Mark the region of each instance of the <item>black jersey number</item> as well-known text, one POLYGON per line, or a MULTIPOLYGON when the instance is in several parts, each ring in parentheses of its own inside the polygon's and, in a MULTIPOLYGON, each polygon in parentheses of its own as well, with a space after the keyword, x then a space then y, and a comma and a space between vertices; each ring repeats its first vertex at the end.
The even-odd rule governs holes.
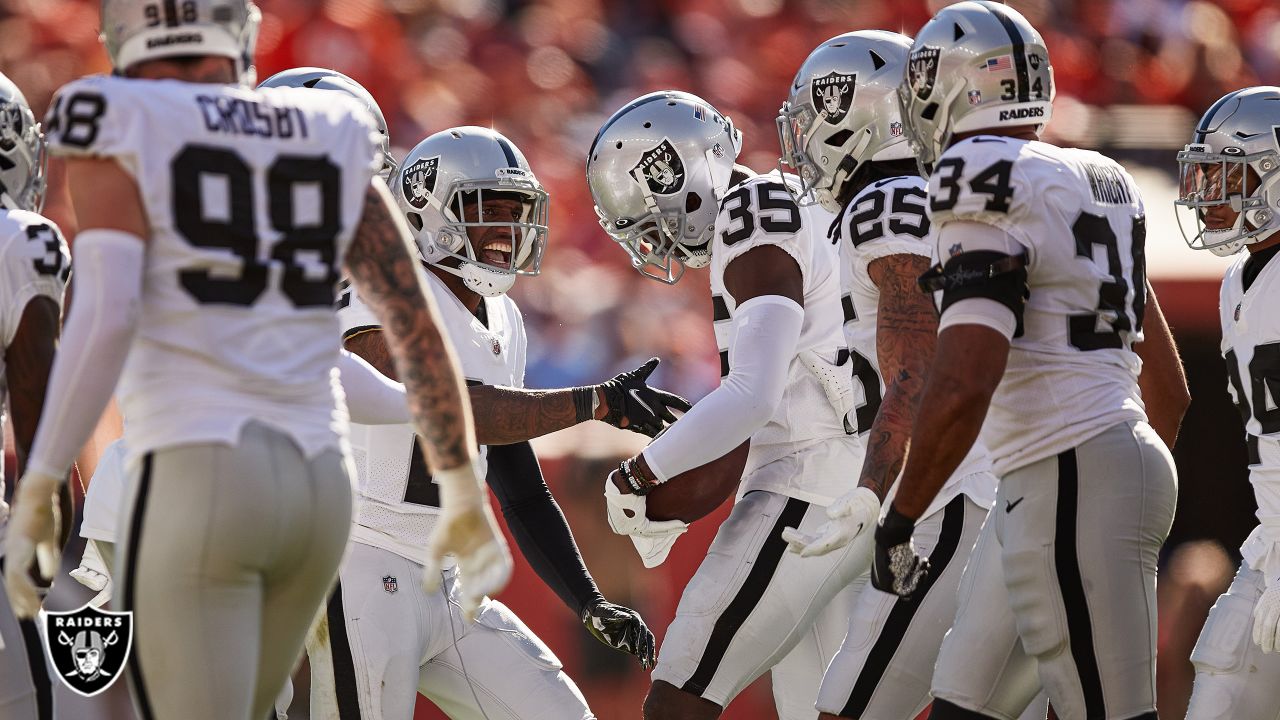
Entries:
POLYGON ((79 91, 65 98, 59 95, 48 115, 49 119, 45 132, 50 137, 57 136, 64 145, 83 149, 88 148, 97 140, 100 130, 99 121, 106 111, 106 102, 103 96, 95 92, 79 91))
POLYGON ((753 235, 757 226, 757 218, 751 207, 751 188, 755 189, 759 218, 759 226, 765 233, 794 233, 800 231, 801 223, 799 210, 785 185, 775 182, 764 182, 739 188, 725 197, 721 208, 727 211, 730 224, 721 234, 722 242, 728 247, 747 239, 753 235))
POLYGON ((1106 271, 1111 278, 1100 285, 1096 312, 1069 316, 1069 343, 1079 350, 1117 349, 1130 347, 1132 333, 1141 332, 1145 311, 1146 291, 1145 256, 1145 217, 1141 215, 1133 216, 1130 230, 1131 270, 1129 276, 1125 276, 1117 234, 1106 217, 1083 212, 1072 226, 1076 249, 1076 255, 1093 261, 1093 245, 1101 245, 1106 251, 1106 271), (1101 322, 1109 325, 1110 329, 1100 331, 1096 328, 1101 322), (1131 286, 1133 290, 1132 305, 1127 303, 1131 286))
MULTIPOLYGON (((921 188, 900 186, 893 189, 889 217, 887 221, 888 231, 895 234, 906 234, 922 239, 928 234, 930 225, 926 215, 924 203, 927 193, 921 188)), ((849 220, 850 239, 855 247, 884 236, 886 232, 886 221, 882 220, 887 199, 885 190, 876 189, 860 198, 854 207, 849 220)))
MULTIPOLYGON (((865 357, 853 349, 849 348, 852 376, 863 388, 864 401, 855 407, 855 412, 858 434, 864 434, 869 431, 882 403, 881 380, 873 364, 865 357)), ((846 295, 841 298, 845 324, 858 321, 856 310, 851 296, 846 295)))
POLYGON ((1238 358, 1234 350, 1228 350, 1225 355, 1229 380, 1235 392, 1237 404, 1242 420, 1246 425, 1251 417, 1259 422, 1263 434, 1280 433, 1280 406, 1267 408, 1267 397, 1271 396, 1273 403, 1280 404, 1280 341, 1255 346, 1249 366, 1251 393, 1245 394, 1239 370, 1238 358))
MULTIPOLYGON (((1010 202, 1014 194, 1011 179, 1013 164, 1011 160, 1000 160, 974 175, 968 182, 969 189, 974 193, 989 196, 984 206, 985 211, 1008 213, 1011 208, 1010 202)), ((936 170, 939 180, 939 193, 930 198, 930 207, 933 212, 950 210, 957 205, 962 191, 960 183, 965 167, 964 158, 952 157, 940 161, 936 170)))
POLYGON ((70 275, 70 265, 68 259, 63 251, 58 233, 52 226, 45 224, 27 226, 26 233, 29 241, 39 244, 44 253, 34 258, 33 265, 37 273, 47 276, 58 276, 64 283, 70 275))
MULTIPOLYGON (((257 230, 254 181, 250 167, 239 154, 227 148, 188 145, 170 163, 173 180, 173 214, 178 232, 194 247, 227 250, 239 260, 239 272, 218 272, 205 268, 179 271, 180 284, 201 304, 252 305, 267 288, 269 264, 258 258, 259 235, 257 230), (221 205, 215 204, 213 196, 221 196, 221 205)), ((340 169, 326 157, 279 156, 267 171, 266 191, 270 225, 282 238, 271 247, 271 258, 283 265, 280 288, 296 307, 332 306, 338 273, 336 240, 340 230, 340 169), (294 208, 295 190, 313 187, 319 200, 318 217, 312 223, 300 223, 294 208)))

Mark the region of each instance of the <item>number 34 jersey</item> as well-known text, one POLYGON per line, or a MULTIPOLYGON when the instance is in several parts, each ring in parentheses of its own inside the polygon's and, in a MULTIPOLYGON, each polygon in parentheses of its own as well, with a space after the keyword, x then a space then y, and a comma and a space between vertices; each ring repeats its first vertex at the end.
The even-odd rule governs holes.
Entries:
POLYGON ((1099 153, 1004 137, 980 136, 955 144, 945 152, 928 180, 930 215, 936 240, 935 259, 943 263, 964 252, 987 250, 1026 256, 1029 292, 1022 321, 1012 340, 1006 371, 995 394, 981 437, 992 453, 997 476, 1074 447, 1118 422, 1146 419, 1137 381, 1142 364, 1131 347, 1142 340, 1142 323, 1146 296, 1144 207, 1136 185, 1124 167, 1099 153), (956 243, 946 248, 945 225, 955 221, 970 221, 997 227, 989 245, 956 243))
POLYGON ((55 155, 114 159, 137 183, 149 226, 138 331, 117 391, 129 424, 129 452, 142 453, 161 447, 197 442, 236 443, 243 423, 256 418, 288 432, 309 456, 341 443, 347 416, 337 384, 338 327, 332 310, 340 267, 359 220, 374 168, 376 127, 365 109, 339 94, 287 88, 257 91, 236 86, 97 76, 74 81, 58 92, 43 126, 55 155))

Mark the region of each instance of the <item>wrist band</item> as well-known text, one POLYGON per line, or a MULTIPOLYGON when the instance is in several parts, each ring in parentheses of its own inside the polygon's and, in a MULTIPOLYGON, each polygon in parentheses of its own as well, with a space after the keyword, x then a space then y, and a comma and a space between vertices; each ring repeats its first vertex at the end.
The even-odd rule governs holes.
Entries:
POLYGON ((599 400, 595 385, 571 388, 571 394, 575 409, 576 422, 580 423, 594 419, 599 400))
POLYGON ((628 458, 620 464, 619 471, 635 495, 645 495, 661 483, 646 474, 634 458, 628 458))

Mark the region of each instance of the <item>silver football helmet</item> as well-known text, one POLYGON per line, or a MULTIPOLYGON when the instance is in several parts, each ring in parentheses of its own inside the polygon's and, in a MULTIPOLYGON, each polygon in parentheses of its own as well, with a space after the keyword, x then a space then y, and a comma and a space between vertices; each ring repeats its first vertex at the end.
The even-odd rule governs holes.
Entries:
POLYGON ((703 267, 710 262, 710 244, 720 201, 727 190, 735 161, 741 149, 741 134, 727 118, 698 96, 678 91, 662 91, 640 97, 613 114, 603 125, 589 149, 586 174, 601 226, 630 256, 633 267, 645 275, 669 284, 677 282, 687 267, 703 267))
POLYGON ((898 88, 902 118, 912 149, 924 171, 930 170, 955 134, 999 127, 1035 125, 1040 129, 1050 120, 1055 89, 1049 56, 1042 37, 1019 12, 1001 3, 979 0, 953 4, 939 11, 919 32, 911 48, 905 81, 898 88))
POLYGON ((166 57, 210 55, 231 58, 236 64, 236 70, 242 84, 252 86, 257 78, 252 61, 262 14, 252 0, 189 0, 158 2, 143 0, 102 0, 101 19, 101 38, 116 74, 121 74, 138 62, 166 57))
POLYGON ((4 75, 0 74, 0 160, 0 207, 39 212, 43 209, 46 186, 46 141, 22 91, 4 75))
POLYGON ((348 76, 335 70, 315 67, 298 67, 279 72, 260 83, 259 87, 300 87, 330 90, 341 92, 361 102, 373 116, 381 135, 380 150, 383 164, 379 174, 385 179, 389 181, 396 168, 396 162, 390 150, 389 129, 384 115, 376 101, 368 90, 348 76))
POLYGON ((1192 249, 1207 249, 1220 257, 1234 254, 1244 247, 1267 239, 1280 229, 1280 133, 1280 86, 1257 86, 1229 93, 1212 105, 1198 123, 1191 142, 1177 156, 1180 179, 1179 199, 1175 202, 1180 230, 1192 249), (1195 233, 1188 232, 1193 221, 1195 233), (1194 213, 1194 221, 1184 216, 1194 213))
POLYGON ((783 163, 796 170, 803 185, 797 201, 803 203, 811 197, 828 210, 836 213, 841 209, 837 198, 848 180, 866 162, 908 158, 912 155, 903 132, 896 92, 903 76, 912 39, 896 33, 872 30, 847 33, 824 42, 808 56, 795 77, 787 100, 782 106, 777 121, 783 163))
POLYGON ((534 175, 521 151, 503 135, 491 129, 476 127, 457 127, 428 136, 408 153, 392 185, 394 196, 412 229, 425 261, 463 279, 467 288, 486 297, 503 294, 513 286, 517 275, 538 275, 547 237, 548 195, 534 175), (488 220, 481 214, 486 200, 496 197, 520 199, 523 213, 517 221, 488 220), (481 249, 479 257, 469 238, 468 228, 510 228, 508 238, 498 237, 481 249))

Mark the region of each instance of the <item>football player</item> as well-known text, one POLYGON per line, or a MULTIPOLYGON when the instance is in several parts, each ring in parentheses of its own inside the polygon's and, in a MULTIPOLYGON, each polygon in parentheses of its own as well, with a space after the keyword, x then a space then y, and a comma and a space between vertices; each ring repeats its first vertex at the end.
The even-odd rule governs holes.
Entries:
MULTIPOLYGON (((13 429, 19 476, 30 466, 28 459, 44 401, 58 335, 65 287, 70 271, 70 259, 66 243, 57 225, 40 214, 44 201, 46 144, 40 128, 22 92, 6 77, 0 74, 0 339, 3 343, 0 359, 0 412, 7 412, 13 429)), ((5 593, 0 594, 0 717, 28 720, 51 717, 50 682, 41 642, 34 621, 16 619, 5 593)), ((3 473, 0 472, 0 531, 4 530, 8 507, 4 501, 3 473)), ((3 443, 0 437, 0 471, 2 467, 3 443)))
MULTIPOLYGON (((841 216, 831 228, 831 240, 839 249, 845 335, 862 396, 856 410, 857 427, 868 443, 858 488, 828 509, 833 520, 813 534, 792 539, 791 548, 803 556, 828 553, 858 529, 842 511, 860 495, 871 491, 880 501, 890 498, 909 445, 911 428, 933 356, 938 320, 930 298, 919 291, 915 280, 929 268, 932 248, 925 187, 902 129, 896 91, 905 70, 912 39, 889 31, 860 31, 837 36, 819 46, 800 67, 778 120, 784 162, 797 170, 802 181, 800 202, 816 203, 841 216)), ((941 640, 955 616, 959 578, 995 495, 995 482, 986 448, 976 442, 923 514, 915 535, 917 550, 931 561, 932 573, 909 601, 869 586, 867 573, 855 582, 857 593, 844 643, 827 670, 817 704, 823 718, 914 718, 930 701, 930 682, 941 640)))
POLYGON ((906 82, 899 87, 902 120, 914 154, 929 174, 928 197, 937 265, 921 279, 922 286, 940 292, 940 329, 898 491, 876 533, 875 587, 909 598, 921 593, 928 566, 911 542, 916 525, 982 432, 999 480, 997 499, 961 579, 956 622, 943 641, 932 683, 934 718, 1018 717, 1042 684, 1061 718, 1154 718, 1155 580, 1158 553, 1173 520, 1177 476, 1166 444, 1172 444, 1188 397, 1176 350, 1145 277, 1145 217, 1137 186, 1122 166, 1095 152, 1060 148, 1037 140, 1050 115, 1054 77, 1041 35, 1016 11, 995 2, 964 2, 944 8, 920 31, 911 48, 906 82))
MULTIPOLYGON (((596 386, 558 390, 524 390, 526 339, 522 315, 508 294, 518 275, 537 275, 546 242, 548 198, 520 150, 503 135, 486 128, 457 127, 428 136, 407 155, 392 191, 419 244, 426 276, 466 375, 488 480, 528 561, 593 635, 611 647, 637 656, 646 669, 653 663, 654 639, 636 611, 605 601, 585 567, 564 517, 545 484, 529 439, 593 419, 654 435, 689 405, 679 397, 646 386, 657 360, 596 386)), ((420 572, 420 558, 411 551, 438 521, 440 491, 419 459, 411 426, 353 426, 353 448, 359 470, 361 500, 351 547, 322 623, 310 638, 313 717, 409 719, 420 692, 453 718, 591 718, 586 702, 553 653, 503 603, 487 600, 473 624, 460 618, 445 592, 424 594, 398 585, 398 578, 420 572)), ((347 347, 394 379, 383 328, 354 287, 341 292, 338 313, 347 347)), ((450 588, 457 570, 434 568, 450 588)))
POLYGON ((1226 273, 1221 288, 1222 351, 1226 361, 1230 391, 1245 425, 1249 467, 1260 522, 1241 547, 1242 563, 1230 588, 1214 604, 1191 656, 1196 674, 1187 720, 1273 720, 1280 705, 1280 642, 1280 407, 1280 321, 1275 314, 1280 305, 1280 216, 1280 140, 1275 131, 1280 124, 1280 87, 1253 87, 1230 93, 1212 105, 1199 122, 1191 143, 1178 156, 1181 191, 1177 205, 1195 212, 1194 232, 1183 231, 1189 245, 1224 257, 1246 249, 1226 273))
MULTIPOLYGON (((659 657, 644 708, 645 718, 715 718, 741 690, 799 645, 811 645, 815 620, 837 594, 868 568, 871 529, 880 508, 875 493, 859 493, 845 510, 863 523, 864 532, 836 551, 816 558, 786 552, 788 527, 809 534, 828 519, 825 510, 847 488, 849 471, 862 463, 862 442, 843 422, 854 397, 840 315, 838 257, 824 235, 834 216, 819 206, 797 206, 795 177, 757 174, 735 162, 741 147, 741 133, 706 101, 684 92, 664 91, 642 96, 612 115, 597 134, 588 155, 587 176, 603 229, 626 251, 637 271, 666 283, 677 283, 687 267, 710 267, 714 327, 721 358, 722 383, 638 456, 626 459, 605 483, 610 522, 616 532, 631 535, 648 566, 660 563, 685 525, 681 521, 649 522, 644 495, 661 483, 719 458, 751 439, 738 499, 683 596, 659 657)), ((810 716, 820 668, 816 668, 806 709, 810 716)))
POLYGON ((312 614, 332 582, 350 529, 351 501, 345 404, 333 370, 339 359, 334 301, 339 269, 344 267, 379 314, 398 318, 391 348, 404 377, 413 414, 441 486, 446 517, 429 551, 435 558, 452 551, 471 572, 462 602, 471 608, 510 576, 510 560, 478 483, 469 408, 436 308, 416 275, 411 240, 377 171, 377 132, 366 109, 343 97, 282 88, 253 91, 251 57, 260 14, 249 0, 197 0, 159 5, 138 0, 103 0, 102 36, 116 75, 80 79, 58 92, 45 125, 53 151, 68 157, 69 186, 82 229, 76 244, 82 270, 35 443, 7 536, 6 586, 19 614, 33 616, 39 604, 25 570, 38 553, 45 576, 57 568, 55 493, 117 383, 128 425, 126 443, 139 475, 129 483, 129 523, 116 564, 123 609, 134 612, 135 631, 128 674, 142 716, 258 719, 266 715, 302 647, 312 614))

